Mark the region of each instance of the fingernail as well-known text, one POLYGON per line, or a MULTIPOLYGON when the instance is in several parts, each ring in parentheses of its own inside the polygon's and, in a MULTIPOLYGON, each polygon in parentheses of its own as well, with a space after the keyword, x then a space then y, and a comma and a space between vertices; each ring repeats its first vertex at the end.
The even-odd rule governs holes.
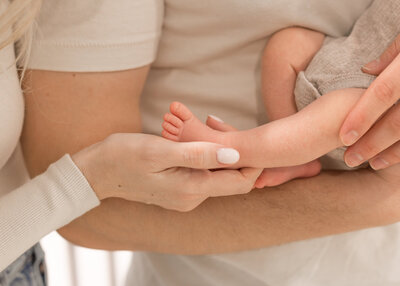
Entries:
POLYGON ((224 123, 224 121, 218 117, 213 115, 209 115, 207 116, 221 123, 224 123))
POLYGON ((351 167, 355 167, 360 165, 364 160, 364 159, 360 154, 356 153, 351 153, 345 157, 345 161, 348 166, 351 167))
POLYGON ((389 166, 389 162, 383 159, 378 157, 370 161, 370 165, 374 170, 378 170, 383 169, 389 166))
POLYGON ((345 146, 349 146, 355 143, 357 140, 359 136, 359 133, 354 130, 352 130, 343 136, 342 141, 345 146))
POLYGON ((378 58, 377 60, 375 60, 367 64, 362 67, 362 70, 364 70, 368 72, 369 71, 376 70, 378 67, 380 62, 378 58))
POLYGON ((217 161, 222 164, 233 164, 239 161, 240 157, 240 155, 238 151, 234 149, 230 148, 219 148, 217 152, 217 161))

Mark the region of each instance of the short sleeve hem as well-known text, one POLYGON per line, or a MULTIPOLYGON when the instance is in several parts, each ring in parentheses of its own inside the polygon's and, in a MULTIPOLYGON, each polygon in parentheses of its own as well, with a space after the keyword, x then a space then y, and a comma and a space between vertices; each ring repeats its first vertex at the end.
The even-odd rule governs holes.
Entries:
POLYGON ((149 64, 153 62, 156 56, 159 33, 154 33, 145 40, 139 42, 111 43, 84 43, 80 44, 70 43, 61 43, 41 41, 37 41, 32 48, 28 63, 27 68, 31 69, 72 72, 101 72, 125 70, 141 67, 149 64))

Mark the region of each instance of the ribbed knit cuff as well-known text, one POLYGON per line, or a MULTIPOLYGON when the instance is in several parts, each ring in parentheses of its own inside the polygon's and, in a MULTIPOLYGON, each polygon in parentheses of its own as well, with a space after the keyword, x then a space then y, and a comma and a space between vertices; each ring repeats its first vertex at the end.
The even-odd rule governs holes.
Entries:
MULTIPOLYGON (((66 195, 71 204, 70 205, 73 216, 78 215, 78 216, 99 205, 101 203, 88 182, 80 170, 75 164, 68 153, 52 165, 50 167, 48 171, 50 177, 54 174, 59 180, 59 184, 61 192, 60 199, 66 195)), ((77 217, 71 217, 72 220, 77 217)))
POLYGON ((1 197, 0 200, 0 271, 47 234, 62 227, 98 205, 100 202, 88 182, 80 171, 76 166, 69 155, 65 156, 50 166, 46 172, 33 179, 19 188, 1 197))

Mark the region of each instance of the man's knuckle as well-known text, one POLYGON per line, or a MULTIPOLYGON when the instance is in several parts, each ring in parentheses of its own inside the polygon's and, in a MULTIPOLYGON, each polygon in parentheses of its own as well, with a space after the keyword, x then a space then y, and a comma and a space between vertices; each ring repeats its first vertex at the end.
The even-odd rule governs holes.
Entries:
POLYGON ((364 142, 362 150, 365 155, 365 156, 369 157, 379 153, 381 151, 375 143, 376 142, 367 141, 365 142, 364 142))
POLYGON ((400 161, 400 148, 396 148, 392 150, 391 150, 388 155, 389 159, 390 157, 390 162, 395 163, 399 163, 400 161))
POLYGON ((391 116, 388 120, 389 127, 391 130, 393 134, 400 135, 400 114, 391 116))
POLYGON ((366 122, 369 117, 368 115, 369 113, 363 110, 359 110, 361 111, 359 112, 358 113, 354 115, 354 118, 355 122, 359 122, 363 123, 366 122))
POLYGON ((387 81, 382 81, 374 85, 373 88, 374 93, 377 99, 386 106, 390 106, 396 102, 394 90, 394 85, 390 82, 386 80, 387 81))

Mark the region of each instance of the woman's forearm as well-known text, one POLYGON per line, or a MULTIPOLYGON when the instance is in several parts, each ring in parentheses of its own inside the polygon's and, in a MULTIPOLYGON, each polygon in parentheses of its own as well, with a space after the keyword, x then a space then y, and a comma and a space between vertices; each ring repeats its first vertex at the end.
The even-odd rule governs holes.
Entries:
POLYGON ((325 172, 314 178, 293 181, 279 187, 253 191, 248 195, 214 198, 208 200, 193 211, 188 213, 169 211, 157 207, 115 199, 104 201, 100 206, 60 231, 63 236, 74 243, 91 248, 110 249, 148 250, 165 253, 186 254, 203 254, 239 251, 271 246, 301 240, 394 223, 400 219, 400 193, 397 189, 397 182, 388 180, 369 170, 360 170, 351 172, 325 172))

